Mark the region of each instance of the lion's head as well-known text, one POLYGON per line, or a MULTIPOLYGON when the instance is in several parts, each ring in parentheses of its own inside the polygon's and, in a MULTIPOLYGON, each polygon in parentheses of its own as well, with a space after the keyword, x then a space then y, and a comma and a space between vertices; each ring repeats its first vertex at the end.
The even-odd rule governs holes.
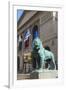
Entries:
POLYGON ((42 47, 42 44, 40 39, 39 38, 35 38, 33 42, 33 49, 37 51, 42 47))

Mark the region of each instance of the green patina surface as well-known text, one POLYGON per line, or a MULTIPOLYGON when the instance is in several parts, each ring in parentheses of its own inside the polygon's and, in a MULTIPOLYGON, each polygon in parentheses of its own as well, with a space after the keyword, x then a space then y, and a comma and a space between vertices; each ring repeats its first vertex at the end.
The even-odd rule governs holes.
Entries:
POLYGON ((55 66, 55 62, 54 55, 51 51, 49 51, 44 48, 43 47, 42 42, 39 37, 38 37, 34 39, 32 45, 32 50, 33 48, 32 53, 32 58, 35 57, 37 58, 39 54, 41 63, 41 68, 43 68, 44 62, 48 59, 52 59, 52 60, 55 66))

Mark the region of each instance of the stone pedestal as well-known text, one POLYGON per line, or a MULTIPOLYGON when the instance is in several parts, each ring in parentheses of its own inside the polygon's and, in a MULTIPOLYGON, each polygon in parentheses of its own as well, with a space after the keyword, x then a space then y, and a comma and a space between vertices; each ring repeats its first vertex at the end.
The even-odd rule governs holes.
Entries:
POLYGON ((54 78, 58 78, 58 71, 56 70, 37 70, 32 72, 31 71, 30 78, 31 79, 49 79, 54 78))

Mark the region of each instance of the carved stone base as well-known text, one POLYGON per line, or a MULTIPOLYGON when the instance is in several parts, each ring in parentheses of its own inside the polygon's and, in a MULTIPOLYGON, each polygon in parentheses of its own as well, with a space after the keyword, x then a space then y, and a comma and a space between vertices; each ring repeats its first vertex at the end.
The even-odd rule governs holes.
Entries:
POLYGON ((54 78, 58 78, 58 71, 56 70, 36 70, 32 72, 31 71, 30 78, 31 79, 49 79, 54 78))

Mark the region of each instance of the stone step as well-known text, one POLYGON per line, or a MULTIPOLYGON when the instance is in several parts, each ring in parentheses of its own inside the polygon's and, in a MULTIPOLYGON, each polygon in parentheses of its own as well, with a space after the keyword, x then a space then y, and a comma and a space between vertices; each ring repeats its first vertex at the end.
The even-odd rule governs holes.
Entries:
POLYGON ((29 79, 30 79, 30 74, 17 74, 17 80, 29 79))

